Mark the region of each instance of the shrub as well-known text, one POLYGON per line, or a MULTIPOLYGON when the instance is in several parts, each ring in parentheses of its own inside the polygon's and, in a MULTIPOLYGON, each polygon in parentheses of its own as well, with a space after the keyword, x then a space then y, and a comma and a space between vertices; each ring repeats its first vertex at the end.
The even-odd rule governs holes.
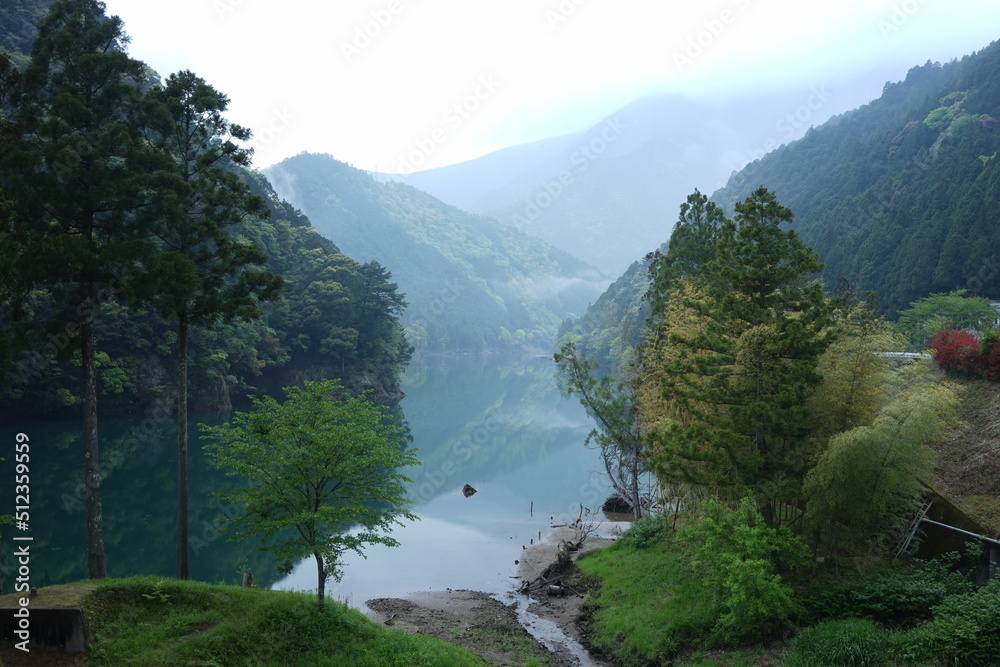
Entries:
POLYGON ((622 535, 618 542, 625 546, 638 549, 643 549, 653 545, 666 536, 667 526, 661 517, 644 517, 634 522, 622 535))
POLYGON ((969 667, 995 665, 1000 661, 1000 582, 992 581, 986 586, 974 592, 950 596, 933 609, 934 620, 929 623, 906 633, 901 642, 899 658, 917 661, 932 661, 969 667))
POLYGON ((947 372, 956 372, 979 376, 983 371, 984 360, 980 352, 981 345, 979 340, 971 332, 960 330, 954 330, 949 324, 943 329, 938 332, 931 341, 930 347, 933 351, 938 367, 947 372))
POLYGON ((714 596, 718 615, 714 643, 736 643, 770 632, 789 618, 798 607, 791 587, 783 581, 780 572, 793 570, 807 561, 807 550, 804 544, 786 528, 767 526, 752 498, 747 496, 737 510, 730 509, 713 497, 703 502, 696 521, 678 530, 678 539, 688 543, 687 553, 692 570, 700 577, 707 594, 714 596))
POLYGON ((909 625, 931 618, 931 609, 944 601, 947 597, 972 591, 973 585, 967 576, 951 569, 960 555, 955 553, 930 561, 916 561, 911 568, 894 570, 873 576, 857 577, 840 584, 824 584, 816 590, 810 590, 803 596, 804 620, 810 622, 832 619, 865 618, 882 624, 909 625))
POLYGON ((812 667, 823 665, 832 667, 878 665, 885 663, 888 644, 888 633, 871 621, 860 619, 828 621, 803 631, 795 640, 792 648, 786 658, 785 664, 791 667, 812 667))

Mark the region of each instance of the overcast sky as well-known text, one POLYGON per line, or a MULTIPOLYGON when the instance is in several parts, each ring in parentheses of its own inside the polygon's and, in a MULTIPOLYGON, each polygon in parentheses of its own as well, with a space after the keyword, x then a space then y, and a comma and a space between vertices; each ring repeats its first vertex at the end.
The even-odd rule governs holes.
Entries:
POLYGON ((841 81, 871 69, 899 73, 930 60, 943 62, 983 48, 1000 36, 1000 4, 995 0, 719 0, 708 2, 673 0, 379 0, 328 2, 301 0, 106 0, 108 13, 120 16, 132 41, 129 52, 165 75, 188 68, 231 97, 229 119, 255 130, 255 165, 262 168, 303 151, 328 153, 359 168, 397 173, 404 160, 420 159, 422 168, 462 161, 510 145, 583 129, 650 90, 722 97, 749 90, 799 89, 841 81))

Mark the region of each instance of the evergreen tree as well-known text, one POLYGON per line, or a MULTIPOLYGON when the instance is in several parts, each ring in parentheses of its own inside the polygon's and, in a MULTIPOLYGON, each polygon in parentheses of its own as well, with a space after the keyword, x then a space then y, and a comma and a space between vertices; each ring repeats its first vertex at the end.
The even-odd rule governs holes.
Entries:
POLYGON ((736 208, 736 218, 721 225, 714 259, 703 266, 698 277, 704 298, 689 303, 703 321, 701 332, 691 337, 673 335, 670 343, 681 348, 663 373, 664 398, 690 415, 689 423, 672 423, 657 432, 666 451, 699 458, 701 473, 695 483, 753 489, 766 498, 789 497, 803 476, 806 462, 805 437, 809 429, 807 399, 820 378, 816 371, 817 360, 829 343, 829 309, 819 285, 809 278, 822 268, 814 252, 802 243, 793 231, 781 228, 792 220, 792 212, 778 203, 774 195, 762 186, 736 208))
MULTIPOLYGON (((0 311, 16 313, 20 310, 19 303, 26 290, 22 280, 23 273, 18 266, 23 253, 17 233, 18 226, 15 220, 15 203, 12 198, 13 184, 18 177, 18 171, 10 158, 16 154, 17 144, 21 135, 19 125, 13 117, 12 99, 16 96, 20 72, 6 53, 0 52, 0 311)), ((13 331, 6 327, 0 334, 0 365, 12 360, 19 346, 13 331)), ((0 380, 4 379, 0 373, 0 380)))
POLYGON ((232 228, 249 216, 266 217, 268 213, 264 200, 252 194, 234 167, 250 165, 250 151, 238 147, 233 141, 250 139, 249 131, 226 120, 223 115, 228 106, 228 98, 188 70, 171 75, 163 87, 149 91, 147 113, 155 130, 155 143, 171 161, 171 169, 163 171, 163 190, 158 206, 152 209, 157 250, 146 263, 147 272, 136 277, 131 286, 135 295, 152 303, 164 317, 177 320, 178 367, 177 372, 178 416, 178 578, 189 578, 188 547, 187 419, 188 395, 188 344, 190 328, 238 319, 251 320, 261 316, 259 302, 277 297, 281 287, 281 277, 252 268, 265 264, 268 255, 255 245, 235 237, 232 228))
POLYGON ((726 219, 721 208, 696 189, 680 207, 680 216, 671 234, 666 254, 652 253, 649 257, 652 261, 649 268, 651 281, 647 297, 651 303, 653 317, 663 316, 671 289, 675 287, 678 280, 696 279, 703 267, 715 258, 716 244, 721 228, 726 219))
POLYGON ((89 574, 94 578, 106 577, 101 506, 97 414, 98 382, 96 360, 95 316, 101 303, 110 299, 137 258, 145 256, 150 248, 149 235, 137 213, 151 204, 153 175, 162 165, 159 154, 146 143, 138 123, 145 66, 125 53, 127 41, 120 18, 106 16, 104 4, 95 0, 59 0, 40 24, 29 64, 21 80, 15 105, 22 132, 8 160, 19 170, 16 188, 17 213, 24 237, 23 268, 33 273, 22 277, 32 284, 48 286, 59 308, 60 334, 73 341, 79 351, 82 392, 89 574))

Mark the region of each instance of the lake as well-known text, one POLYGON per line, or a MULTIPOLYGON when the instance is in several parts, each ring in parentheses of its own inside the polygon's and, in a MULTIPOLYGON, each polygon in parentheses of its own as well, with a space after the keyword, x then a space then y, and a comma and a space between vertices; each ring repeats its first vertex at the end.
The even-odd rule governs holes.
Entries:
MULTIPOLYGON (((406 472, 413 480, 409 492, 420 520, 394 530, 399 548, 369 547, 365 557, 349 556, 341 583, 328 582, 328 594, 361 607, 366 599, 448 587, 500 592, 511 589, 520 550, 546 535, 551 525, 575 520, 581 505, 597 510, 609 492, 597 453, 582 446, 592 424, 577 400, 561 396, 556 386, 552 359, 469 355, 425 357, 414 361, 405 374, 401 407, 423 466, 406 472), (460 489, 468 483, 478 491, 466 499, 460 489)), ((176 485, 175 430, 171 416, 154 407, 147 415, 101 419, 102 463, 106 473, 102 489, 109 577, 143 574, 176 575, 176 485)), ((2 424, 0 437, 12 444, 18 431, 31 437, 32 586, 41 586, 86 578, 84 515, 82 500, 82 442, 79 421, 14 420, 2 424)), ((238 511, 210 495, 227 483, 225 475, 206 464, 193 426, 190 458, 192 578, 213 582, 237 582, 243 569, 251 569, 259 586, 314 591, 317 579, 311 558, 284 577, 276 571, 270 553, 257 551, 256 545, 229 543, 216 529, 228 514, 238 511)), ((191 422, 217 423, 227 415, 196 415, 191 422)), ((11 456, 2 466, 3 475, 13 475, 11 456)), ((9 572, 5 572, 5 591, 14 588, 9 572)))

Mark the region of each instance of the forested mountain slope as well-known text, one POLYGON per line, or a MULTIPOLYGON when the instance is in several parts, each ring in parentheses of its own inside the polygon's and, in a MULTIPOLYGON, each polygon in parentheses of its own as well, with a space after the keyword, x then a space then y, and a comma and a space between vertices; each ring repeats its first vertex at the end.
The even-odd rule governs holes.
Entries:
MULTIPOLYGON (((817 251, 825 264, 824 279, 829 290, 844 276, 858 289, 878 291, 880 307, 891 320, 912 301, 931 293, 967 288, 970 296, 1000 297, 1000 168, 997 158, 1000 142, 1000 42, 948 65, 930 63, 911 69, 904 81, 886 84, 881 98, 808 131, 805 137, 773 151, 733 175, 712 197, 731 215, 735 205, 761 184, 770 189, 795 213, 793 227, 803 240, 817 251)), ((611 369, 623 359, 616 350, 626 350, 639 343, 641 330, 631 324, 638 311, 625 304, 638 304, 649 283, 632 268, 601 297, 581 320, 563 328, 561 340, 577 336, 582 350, 611 369)))
POLYGON ((649 286, 649 261, 641 260, 636 262, 605 291, 580 319, 564 323, 559 332, 558 341, 560 345, 566 342, 574 342, 578 350, 591 361, 599 364, 602 371, 618 374, 626 374, 628 365, 637 360, 637 346, 645 336, 645 330, 650 312, 650 305, 645 296, 649 286))
MULTIPOLYGON (((264 249, 270 259, 263 268, 284 278, 281 299, 263 305, 264 317, 252 322, 237 322, 193 330, 190 343, 192 403, 195 409, 216 409, 243 401, 247 393, 278 393, 283 386, 300 382, 302 378, 337 377, 354 390, 372 389, 381 397, 399 396, 399 377, 409 358, 409 349, 397 319, 402 299, 378 262, 360 264, 313 230, 307 218, 277 196, 266 179, 258 173, 244 172, 252 191, 266 200, 270 213, 269 220, 248 220, 235 231, 264 249)), ((130 310, 121 299, 109 299, 101 304, 99 387, 105 408, 111 412, 140 410, 174 384, 176 328, 152 309, 130 310)), ((35 299, 38 318, 34 334, 55 345, 37 345, 18 356, 4 371, 5 384, 0 384, 0 404, 5 412, 29 414, 69 411, 79 404, 79 362, 58 355, 59 331, 44 324, 44 294, 35 299)), ((5 323, 5 313, 0 312, 0 323, 5 323)))
POLYGON ((1000 41, 979 52, 943 65, 932 62, 912 69, 904 81, 886 85, 881 98, 813 130, 802 139, 776 150, 737 173, 713 198, 728 211, 761 183, 776 192, 781 202, 795 212, 794 229, 821 255, 826 283, 832 286, 842 275, 865 290, 877 290, 881 306, 891 318, 913 300, 929 293, 965 288, 971 296, 1000 297, 1000 160, 1000 41))
POLYGON ((525 345, 550 348, 561 320, 580 315, 606 284, 600 273, 574 257, 524 233, 487 218, 468 214, 406 184, 380 183, 367 174, 325 155, 300 154, 264 171, 280 193, 307 213, 319 232, 336 242, 347 253, 362 260, 376 259, 391 271, 410 304, 403 318, 409 340, 419 349, 446 351, 476 351, 519 348, 525 345))
POLYGON ((55 0, 5 0, 0 6, 0 49, 6 50, 17 64, 23 67, 27 61, 36 32, 36 24, 46 13, 55 0))

